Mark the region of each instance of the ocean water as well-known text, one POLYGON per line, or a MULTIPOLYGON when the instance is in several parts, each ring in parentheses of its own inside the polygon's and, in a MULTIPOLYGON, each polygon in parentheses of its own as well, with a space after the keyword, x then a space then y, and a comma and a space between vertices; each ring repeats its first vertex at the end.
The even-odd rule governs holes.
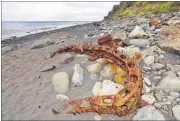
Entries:
POLYGON ((68 27, 71 26, 78 25, 86 23, 90 23, 91 22, 83 21, 72 21, 74 22, 70 21, 3 21, 2 24, 2 38, 1 38, 2 40, 13 36, 19 37, 20 36, 24 36, 30 34, 40 33, 40 32, 52 30, 60 28, 68 27))

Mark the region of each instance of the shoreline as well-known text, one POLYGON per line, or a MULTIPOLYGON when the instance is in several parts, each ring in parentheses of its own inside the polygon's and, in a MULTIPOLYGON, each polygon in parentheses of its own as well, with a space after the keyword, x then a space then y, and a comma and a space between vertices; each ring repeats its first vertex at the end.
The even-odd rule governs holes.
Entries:
POLYGON ((86 23, 77 25, 67 26, 69 27, 58 28, 51 30, 44 31, 35 33, 30 33, 30 34, 17 37, 18 36, 11 36, 5 39, 2 39, 1 42, 1 47, 3 47, 7 45, 21 44, 26 42, 34 40, 39 39, 43 36, 47 34, 52 34, 58 32, 66 31, 70 29, 75 29, 73 28, 84 26, 91 25, 96 23, 100 23, 102 21, 93 21, 95 22, 86 23))

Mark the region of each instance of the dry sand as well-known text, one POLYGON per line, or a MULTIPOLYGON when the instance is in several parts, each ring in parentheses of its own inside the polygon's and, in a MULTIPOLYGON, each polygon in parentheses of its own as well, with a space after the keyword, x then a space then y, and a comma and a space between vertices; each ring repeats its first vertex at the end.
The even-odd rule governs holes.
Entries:
MULTIPOLYGON (((92 96, 91 90, 96 81, 92 81, 90 78, 90 73, 88 73, 86 68, 91 62, 88 61, 84 63, 81 63, 87 58, 79 58, 75 57, 75 59, 68 64, 61 64, 60 61, 64 54, 64 53, 54 56, 56 57, 45 59, 45 58, 49 57, 49 53, 53 51, 59 47, 63 47, 64 44, 71 43, 70 40, 61 45, 54 44, 40 49, 36 49, 32 50, 30 49, 32 42, 17 50, 10 52, 6 54, 2 55, 2 120, 36 120, 34 119, 44 120, 94 120, 95 113, 78 114, 75 116, 71 114, 66 114, 56 115, 52 113, 52 108, 59 106, 61 107, 63 103, 56 99, 56 93, 54 91, 52 84, 52 76, 57 72, 63 71, 68 73, 72 78, 73 68, 75 64, 80 63, 84 69, 84 77, 83 86, 79 87, 72 87, 72 82, 69 90, 67 94, 71 99, 76 99, 85 97, 92 96), (42 68, 47 65, 54 65, 58 67, 52 71, 44 72, 40 72, 42 68)), ((106 115, 104 119, 118 119, 118 120, 126 118, 128 119, 129 117, 120 118, 120 117, 112 115, 106 115)))

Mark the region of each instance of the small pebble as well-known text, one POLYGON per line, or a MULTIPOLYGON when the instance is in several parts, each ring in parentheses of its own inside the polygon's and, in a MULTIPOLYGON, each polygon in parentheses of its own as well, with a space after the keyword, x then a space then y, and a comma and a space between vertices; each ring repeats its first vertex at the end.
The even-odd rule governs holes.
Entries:
POLYGON ((150 67, 144 66, 143 65, 143 70, 148 71, 152 70, 151 69, 150 67))
POLYGON ((149 86, 151 86, 151 80, 150 82, 149 78, 145 77, 144 78, 145 83, 149 86))

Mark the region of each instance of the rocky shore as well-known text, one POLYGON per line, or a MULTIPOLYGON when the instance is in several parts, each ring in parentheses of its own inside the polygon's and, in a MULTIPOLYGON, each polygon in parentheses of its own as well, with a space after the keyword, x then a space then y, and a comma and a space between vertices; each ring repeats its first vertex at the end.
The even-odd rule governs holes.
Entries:
MULTIPOLYGON (((109 120, 121 120, 125 119, 142 120, 146 119, 153 120, 180 120, 179 113, 180 115, 180 38, 180 12, 171 13, 158 15, 151 15, 143 17, 127 17, 115 20, 105 20, 98 22, 70 27, 28 36, 20 38, 10 38, 12 39, 2 41, 2 46, 1 50, 2 54, 2 120, 12 119, 23 120, 21 119, 58 120, 90 120, 99 119, 98 115, 94 113, 88 113, 76 115, 68 114, 54 115, 52 112, 52 108, 57 107, 63 111, 67 110, 64 105, 65 100, 83 98, 88 96, 99 95, 107 93, 103 91, 98 91, 94 87, 103 84, 114 85, 113 79, 108 77, 110 77, 113 70, 107 68, 107 64, 102 63, 102 61, 90 62, 87 56, 73 53, 63 53, 58 55, 53 58, 49 58, 50 53, 61 47, 75 43, 86 43, 97 44, 97 38, 102 33, 110 33, 115 38, 121 38, 126 47, 118 47, 117 50, 122 52, 129 57, 134 56, 135 52, 138 51, 142 52, 141 66, 143 74, 144 83, 142 93, 143 91, 142 99, 148 103, 149 105, 139 109, 131 115, 124 117, 120 117, 112 115, 105 115, 104 119, 109 120), (65 95, 59 95, 59 91, 65 93, 65 95), (60 82, 55 81, 58 79, 64 80, 60 82), (106 81, 103 82, 102 75, 106 81), (79 77, 74 73, 78 73, 79 77), (63 88, 56 87, 57 85, 63 88), (107 79, 112 81, 110 83, 107 79), (104 73, 107 77, 103 76, 104 73), (64 81, 65 79, 69 81, 64 81)), ((123 88, 123 85, 119 86, 119 90, 123 88)), ((111 92, 116 93, 116 89, 111 92)))

